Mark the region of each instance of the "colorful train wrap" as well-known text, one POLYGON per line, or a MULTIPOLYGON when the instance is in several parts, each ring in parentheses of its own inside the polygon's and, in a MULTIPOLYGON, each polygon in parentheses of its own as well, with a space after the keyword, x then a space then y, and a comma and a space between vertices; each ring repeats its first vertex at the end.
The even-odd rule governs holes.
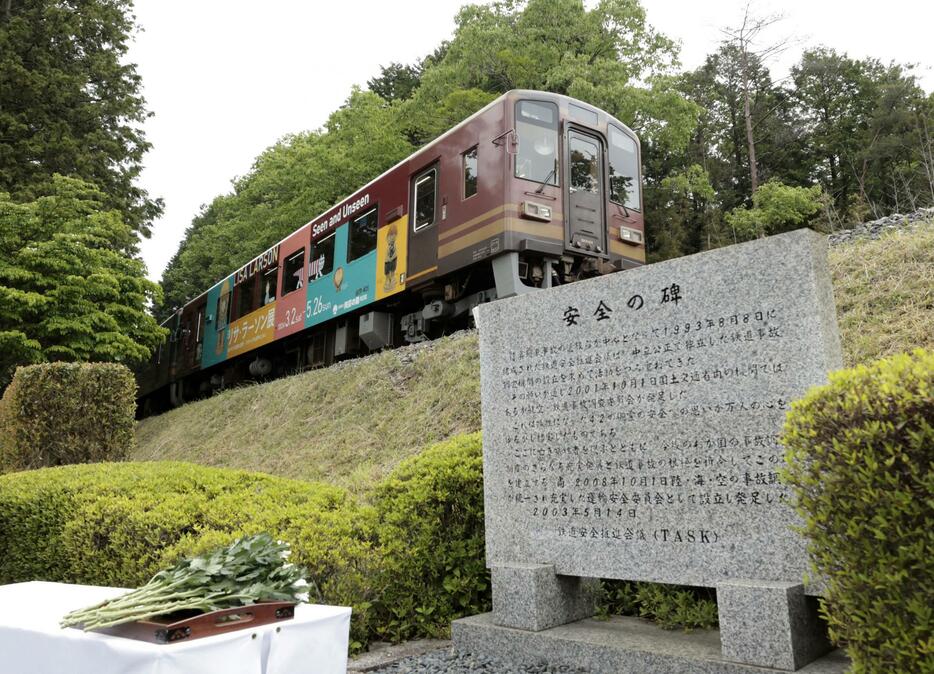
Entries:
POLYGON ((607 113, 570 97, 537 91, 508 92, 194 298, 163 324, 172 331, 169 340, 138 373, 140 409, 159 410, 233 383, 329 364, 335 359, 425 339, 469 323, 471 309, 479 303, 645 264, 639 140, 630 129, 607 113))

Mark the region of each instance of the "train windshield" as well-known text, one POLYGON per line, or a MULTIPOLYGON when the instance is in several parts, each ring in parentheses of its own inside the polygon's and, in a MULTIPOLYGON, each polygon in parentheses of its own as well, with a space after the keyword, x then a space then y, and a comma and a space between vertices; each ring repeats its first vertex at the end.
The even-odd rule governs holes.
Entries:
POLYGON ((543 102, 521 101, 517 103, 515 128, 518 138, 518 149, 516 157, 515 176, 537 182, 558 186, 558 112, 556 104, 543 102))
POLYGON ((630 209, 637 211, 641 210, 640 200, 639 165, 636 141, 615 126, 609 125, 609 141, 610 197, 611 201, 621 204, 630 209))

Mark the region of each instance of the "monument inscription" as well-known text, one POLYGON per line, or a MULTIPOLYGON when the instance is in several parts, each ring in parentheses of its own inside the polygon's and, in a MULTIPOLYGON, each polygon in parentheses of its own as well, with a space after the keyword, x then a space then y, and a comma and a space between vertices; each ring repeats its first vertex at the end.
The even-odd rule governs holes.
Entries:
POLYGON ((778 476, 784 461, 779 436, 788 405, 813 385, 825 383, 828 371, 842 366, 823 237, 805 230, 483 305, 477 312, 480 326, 487 562, 492 567, 516 564, 552 564, 558 574, 715 586, 738 579, 800 583, 808 568, 802 540, 789 528, 796 520, 778 476))

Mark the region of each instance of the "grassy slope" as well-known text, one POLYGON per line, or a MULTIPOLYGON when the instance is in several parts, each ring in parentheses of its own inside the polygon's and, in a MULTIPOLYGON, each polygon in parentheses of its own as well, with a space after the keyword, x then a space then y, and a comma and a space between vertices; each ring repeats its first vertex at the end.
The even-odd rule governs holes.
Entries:
MULTIPOLYGON (((479 360, 476 334, 464 333, 423 346, 402 349, 256 386, 241 387, 139 423, 139 448, 132 458, 138 460, 170 459, 264 471, 288 477, 323 480, 362 492, 403 458, 436 440, 479 429, 479 360)), ((934 349, 934 225, 911 232, 898 232, 879 240, 836 246, 829 251, 846 365, 855 364, 919 346, 934 349)))
POLYGON ((843 343, 845 364, 850 366, 919 347, 934 350, 934 221, 914 231, 897 231, 875 241, 869 240, 838 246, 831 249, 830 259, 839 324, 843 343))
POLYGON ((302 479, 322 480, 362 492, 403 459, 428 444, 480 428, 478 339, 475 333, 463 333, 427 344, 396 350, 255 386, 240 387, 141 422, 138 427, 139 446, 131 460, 183 460, 208 465, 256 470, 302 479))

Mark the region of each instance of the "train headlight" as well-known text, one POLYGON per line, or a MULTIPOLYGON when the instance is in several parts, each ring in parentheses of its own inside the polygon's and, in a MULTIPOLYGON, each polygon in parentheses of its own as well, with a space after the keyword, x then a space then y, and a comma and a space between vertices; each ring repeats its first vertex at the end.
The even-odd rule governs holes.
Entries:
POLYGON ((620 239, 624 242, 633 245, 639 245, 643 243, 643 235, 641 231, 623 226, 620 226, 620 239))
POLYGON ((520 215, 526 218, 548 222, 552 219, 552 208, 549 206, 528 201, 520 203, 520 215))

